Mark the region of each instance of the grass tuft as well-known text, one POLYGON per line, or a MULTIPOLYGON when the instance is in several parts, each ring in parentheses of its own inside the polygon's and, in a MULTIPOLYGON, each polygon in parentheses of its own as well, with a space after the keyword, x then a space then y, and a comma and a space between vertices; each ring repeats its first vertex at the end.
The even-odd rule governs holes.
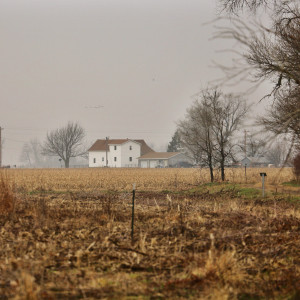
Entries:
POLYGON ((9 183, 9 181, 7 177, 2 174, 1 176, 0 174, 0 215, 3 216, 8 216, 12 215, 15 209, 15 197, 12 189, 9 183))

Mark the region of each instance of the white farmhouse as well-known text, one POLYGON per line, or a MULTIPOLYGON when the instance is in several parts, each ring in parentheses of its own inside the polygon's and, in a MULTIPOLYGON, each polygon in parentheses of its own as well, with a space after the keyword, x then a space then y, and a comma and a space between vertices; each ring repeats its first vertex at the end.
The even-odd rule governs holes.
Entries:
POLYGON ((153 151, 145 142, 144 140, 117 139, 104 139, 100 140, 100 139, 94 143, 88 151, 89 155, 89 167, 106 167, 104 166, 113 167, 138 167, 138 157, 139 157, 153 151))

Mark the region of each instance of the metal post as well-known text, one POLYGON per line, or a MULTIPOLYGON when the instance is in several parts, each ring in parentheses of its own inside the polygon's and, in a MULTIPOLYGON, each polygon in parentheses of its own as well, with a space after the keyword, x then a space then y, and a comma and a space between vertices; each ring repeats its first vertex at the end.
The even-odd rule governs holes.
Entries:
POLYGON ((262 179, 262 197, 266 196, 265 195, 265 191, 264 182, 265 177, 263 174, 262 179))
POLYGON ((131 239, 133 243, 134 227, 134 213, 135 197, 135 188, 136 184, 134 182, 133 186, 132 195, 132 215, 131 230, 131 239))
POLYGON ((247 156, 247 130, 244 130, 244 153, 246 159, 247 156))
POLYGON ((245 177, 247 183, 247 164, 245 164, 245 177))
POLYGON ((265 195, 265 187, 264 185, 265 181, 265 177, 268 175, 265 173, 260 173, 260 175, 262 178, 262 197, 266 196, 265 195))

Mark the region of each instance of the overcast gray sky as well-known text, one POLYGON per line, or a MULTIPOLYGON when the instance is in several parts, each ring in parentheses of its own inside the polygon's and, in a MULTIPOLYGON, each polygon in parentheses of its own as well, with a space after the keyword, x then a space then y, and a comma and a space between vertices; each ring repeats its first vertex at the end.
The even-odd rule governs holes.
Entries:
POLYGON ((217 1, 210 0, 20 0, 0 0, 0 36, 1 40, 0 55, 0 125, 4 128, 3 135, 5 142, 3 150, 3 164, 18 164, 23 143, 33 138, 43 141, 48 131, 64 125, 69 121, 77 121, 86 129, 88 142, 107 136, 114 138, 142 138, 159 150, 169 142, 176 127, 175 122, 184 116, 186 108, 192 103, 192 96, 222 74, 211 65, 213 60, 230 60, 230 54, 219 54, 218 51, 230 47, 230 42, 211 40, 215 24, 206 24, 217 17, 217 1))

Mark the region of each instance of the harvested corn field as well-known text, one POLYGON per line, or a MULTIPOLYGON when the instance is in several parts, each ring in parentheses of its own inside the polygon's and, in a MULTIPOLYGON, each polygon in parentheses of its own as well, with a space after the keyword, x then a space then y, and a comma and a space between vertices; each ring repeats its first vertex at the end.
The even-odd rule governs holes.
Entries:
MULTIPOLYGON (((207 169, 144 169, 99 168, 95 169, 39 169, 9 170, 5 176, 8 176, 18 189, 26 191, 38 191, 42 190, 51 191, 85 191, 89 192, 103 190, 130 191, 133 183, 136 183, 137 189, 142 190, 158 191, 165 190, 177 190, 188 189, 192 187, 207 183, 209 182, 209 173, 207 169)), ((247 170, 246 176, 243 168, 226 169, 226 181, 235 184, 253 184, 260 185, 261 179, 258 173, 263 172, 267 172, 267 184, 275 186, 279 186, 281 183, 293 180, 293 173, 291 168, 277 169, 276 168, 264 169, 255 168, 247 170)), ((216 182, 221 178, 216 172, 216 182)))
POLYGON ((266 197, 261 197, 259 169, 248 170, 247 179, 241 169, 228 170, 228 182, 208 184, 208 171, 193 169, 166 169, 150 170, 128 169, 106 169, 88 170, 10 170, 2 175, 0 199, 1 203, 0 236, 0 299, 185 299, 298 299, 300 295, 300 187, 295 183, 289 184, 283 183, 293 180, 290 168, 280 172, 276 169, 265 170, 267 174, 266 197), (135 218, 133 240, 131 236, 132 183, 136 183, 135 218))

